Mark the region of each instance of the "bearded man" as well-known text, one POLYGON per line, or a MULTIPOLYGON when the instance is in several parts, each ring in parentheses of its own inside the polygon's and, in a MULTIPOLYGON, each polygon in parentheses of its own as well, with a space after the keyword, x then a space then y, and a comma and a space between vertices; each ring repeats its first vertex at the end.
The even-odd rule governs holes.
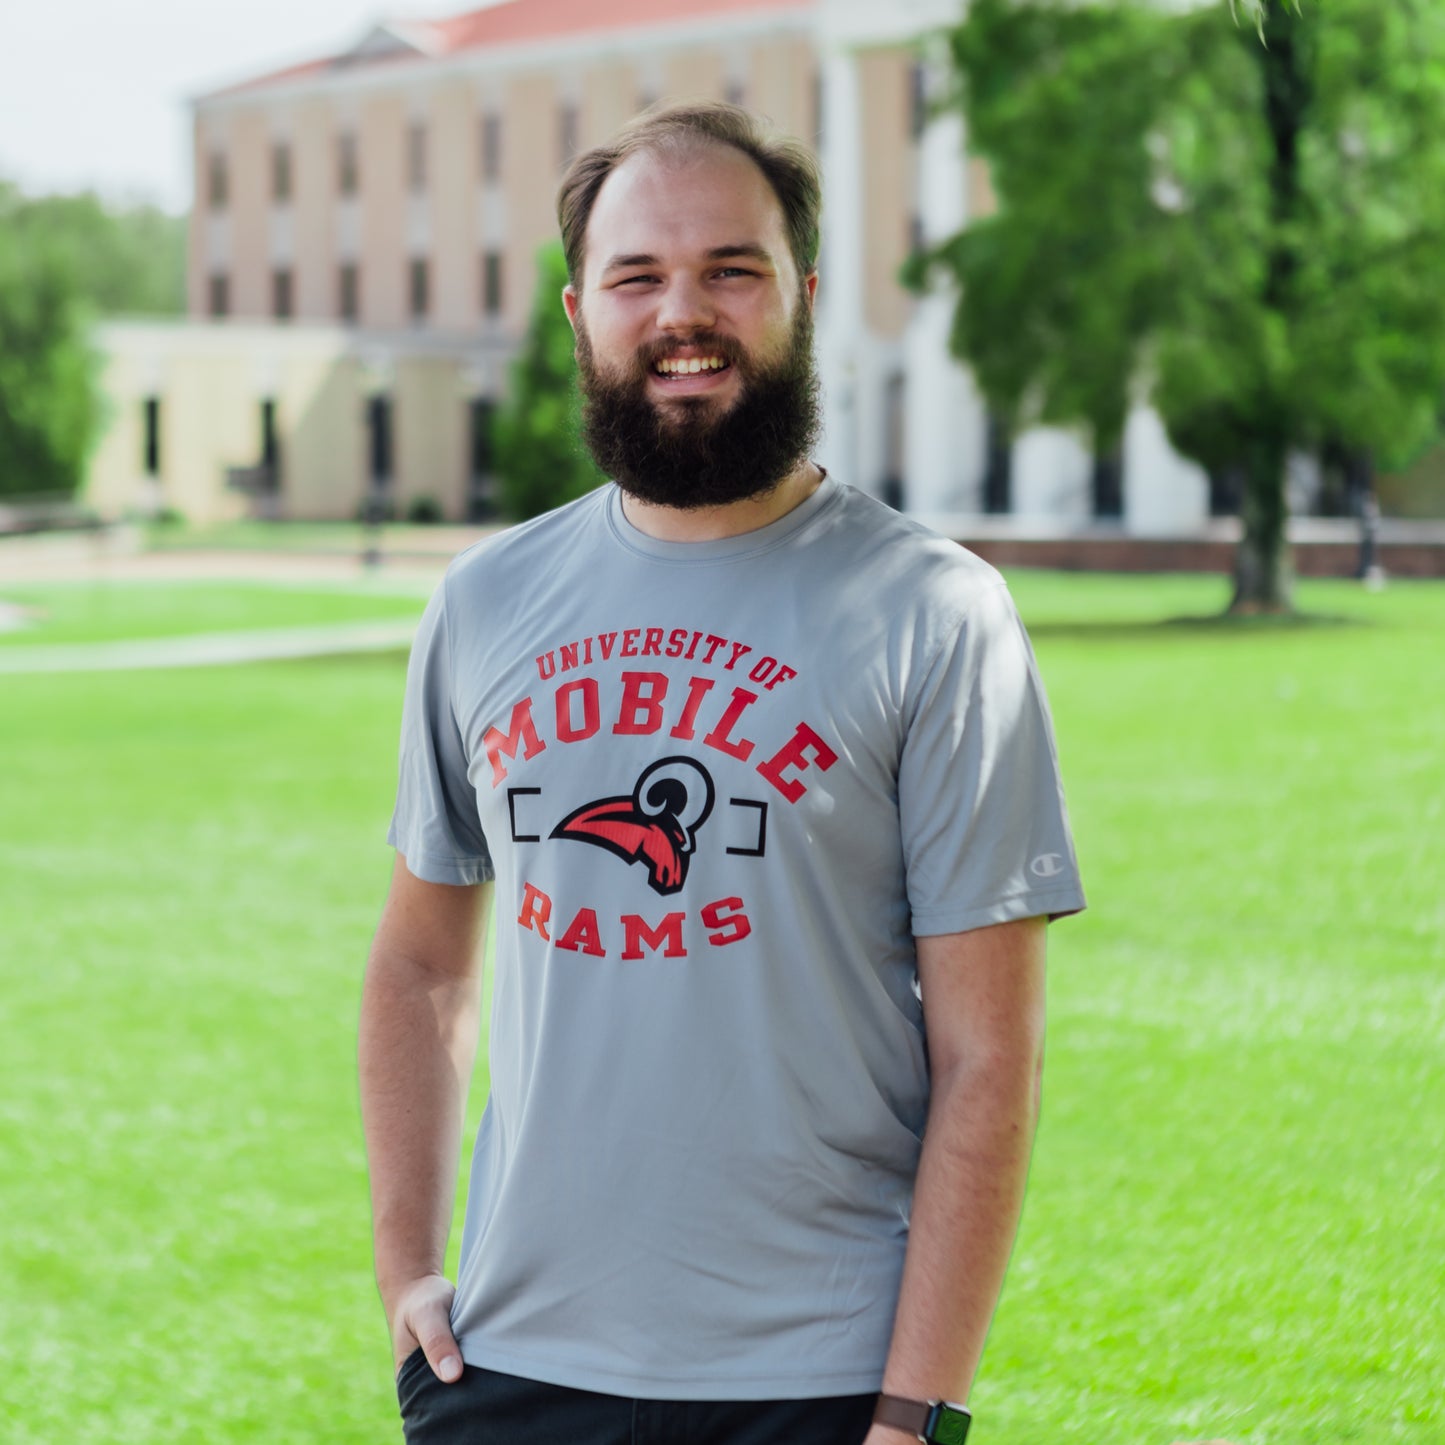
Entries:
POLYGON ((366 975, 359 1048, 379 1287, 389 1321, 405 1437, 413 1444, 891 1445, 902 1440, 962 1441, 968 1397, 1017 1227, 1041 1086, 1045 920, 1082 908, 1043 688, 1002 578, 977 558, 830 478, 810 456, 819 425, 811 330, 821 192, 812 158, 731 106, 652 111, 572 165, 558 195, 588 445, 613 484, 462 553, 427 607, 409 665, 393 843, 399 858, 366 975), (492 894, 498 915, 488 1103, 474 1149, 457 1287, 442 1272, 479 1007, 478 941, 492 894))

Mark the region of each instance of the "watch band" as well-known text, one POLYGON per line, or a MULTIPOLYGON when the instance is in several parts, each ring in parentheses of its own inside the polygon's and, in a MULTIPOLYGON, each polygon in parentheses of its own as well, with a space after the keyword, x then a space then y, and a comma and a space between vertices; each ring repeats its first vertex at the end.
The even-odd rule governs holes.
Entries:
POLYGON ((930 1445, 964 1445, 971 1420, 970 1412, 963 1406, 939 1400, 923 1401, 880 1393, 873 1417, 875 1423, 904 1430, 930 1445))

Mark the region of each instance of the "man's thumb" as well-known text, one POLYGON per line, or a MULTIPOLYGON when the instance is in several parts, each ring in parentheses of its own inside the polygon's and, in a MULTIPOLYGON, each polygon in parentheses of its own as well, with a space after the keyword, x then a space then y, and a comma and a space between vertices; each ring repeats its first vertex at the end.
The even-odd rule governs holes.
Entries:
POLYGON ((434 1374, 445 1383, 453 1383, 462 1377, 463 1366, 459 1348, 450 1328, 449 1312, 444 1301, 435 1300, 418 1310, 411 1323, 412 1329, 434 1374))

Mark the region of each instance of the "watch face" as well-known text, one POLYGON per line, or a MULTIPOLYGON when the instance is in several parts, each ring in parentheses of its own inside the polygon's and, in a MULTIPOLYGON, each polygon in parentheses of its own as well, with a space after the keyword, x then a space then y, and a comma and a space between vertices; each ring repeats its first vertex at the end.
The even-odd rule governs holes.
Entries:
POLYGON ((956 1410, 945 1404, 936 1407, 927 1438, 934 1445, 965 1445, 971 1418, 968 1413, 956 1410))

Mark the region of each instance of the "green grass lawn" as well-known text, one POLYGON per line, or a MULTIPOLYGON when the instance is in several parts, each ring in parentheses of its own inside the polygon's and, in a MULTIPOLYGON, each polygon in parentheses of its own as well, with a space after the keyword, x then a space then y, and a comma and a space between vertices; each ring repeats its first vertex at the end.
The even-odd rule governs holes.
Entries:
MULTIPOLYGON (((1091 910, 1054 928, 1045 1107, 1023 1232, 974 1399, 979 1445, 1159 1445, 1214 1438, 1255 1445, 1438 1445, 1445 1436, 1442 1260, 1445 1256, 1445 911, 1440 842, 1445 810, 1445 587, 1397 585, 1375 596, 1341 583, 1302 587, 1303 603, 1356 625, 1152 626, 1223 605, 1219 579, 1017 575, 1013 579, 1049 685, 1091 910)), ((352 1062, 361 964, 391 863, 385 846, 404 661, 383 656, 140 674, 15 676, 0 680, 0 1359, 0 1438, 18 1445, 181 1442, 399 1442, 384 1333, 370 1278, 366 1198, 352 1062)))
MULTIPOLYGON (((206 526, 174 522, 149 524, 143 528, 147 549, 159 551, 203 549, 286 551, 361 551, 366 544, 363 538, 377 535, 355 522, 268 521, 245 519, 206 526)), ((394 525, 380 529, 383 535, 398 529, 394 525)))
POLYGON ((399 584, 380 577, 375 583, 360 582, 344 586, 283 586, 239 581, 224 583, 99 581, 95 582, 0 584, 0 601, 24 609, 26 625, 15 630, 0 629, 0 647, 160 638, 190 634, 395 619, 419 616, 426 587, 411 586, 412 595, 396 595, 399 584))
MULTIPOLYGON (((357 554, 373 543, 393 552, 433 551, 445 535, 463 530, 450 526, 397 522, 386 523, 378 528, 368 528, 355 521, 269 521, 248 519, 205 525, 166 523, 146 525, 143 532, 148 551, 221 550, 357 554)), ((469 534, 476 529, 468 523, 465 529, 469 534)))

